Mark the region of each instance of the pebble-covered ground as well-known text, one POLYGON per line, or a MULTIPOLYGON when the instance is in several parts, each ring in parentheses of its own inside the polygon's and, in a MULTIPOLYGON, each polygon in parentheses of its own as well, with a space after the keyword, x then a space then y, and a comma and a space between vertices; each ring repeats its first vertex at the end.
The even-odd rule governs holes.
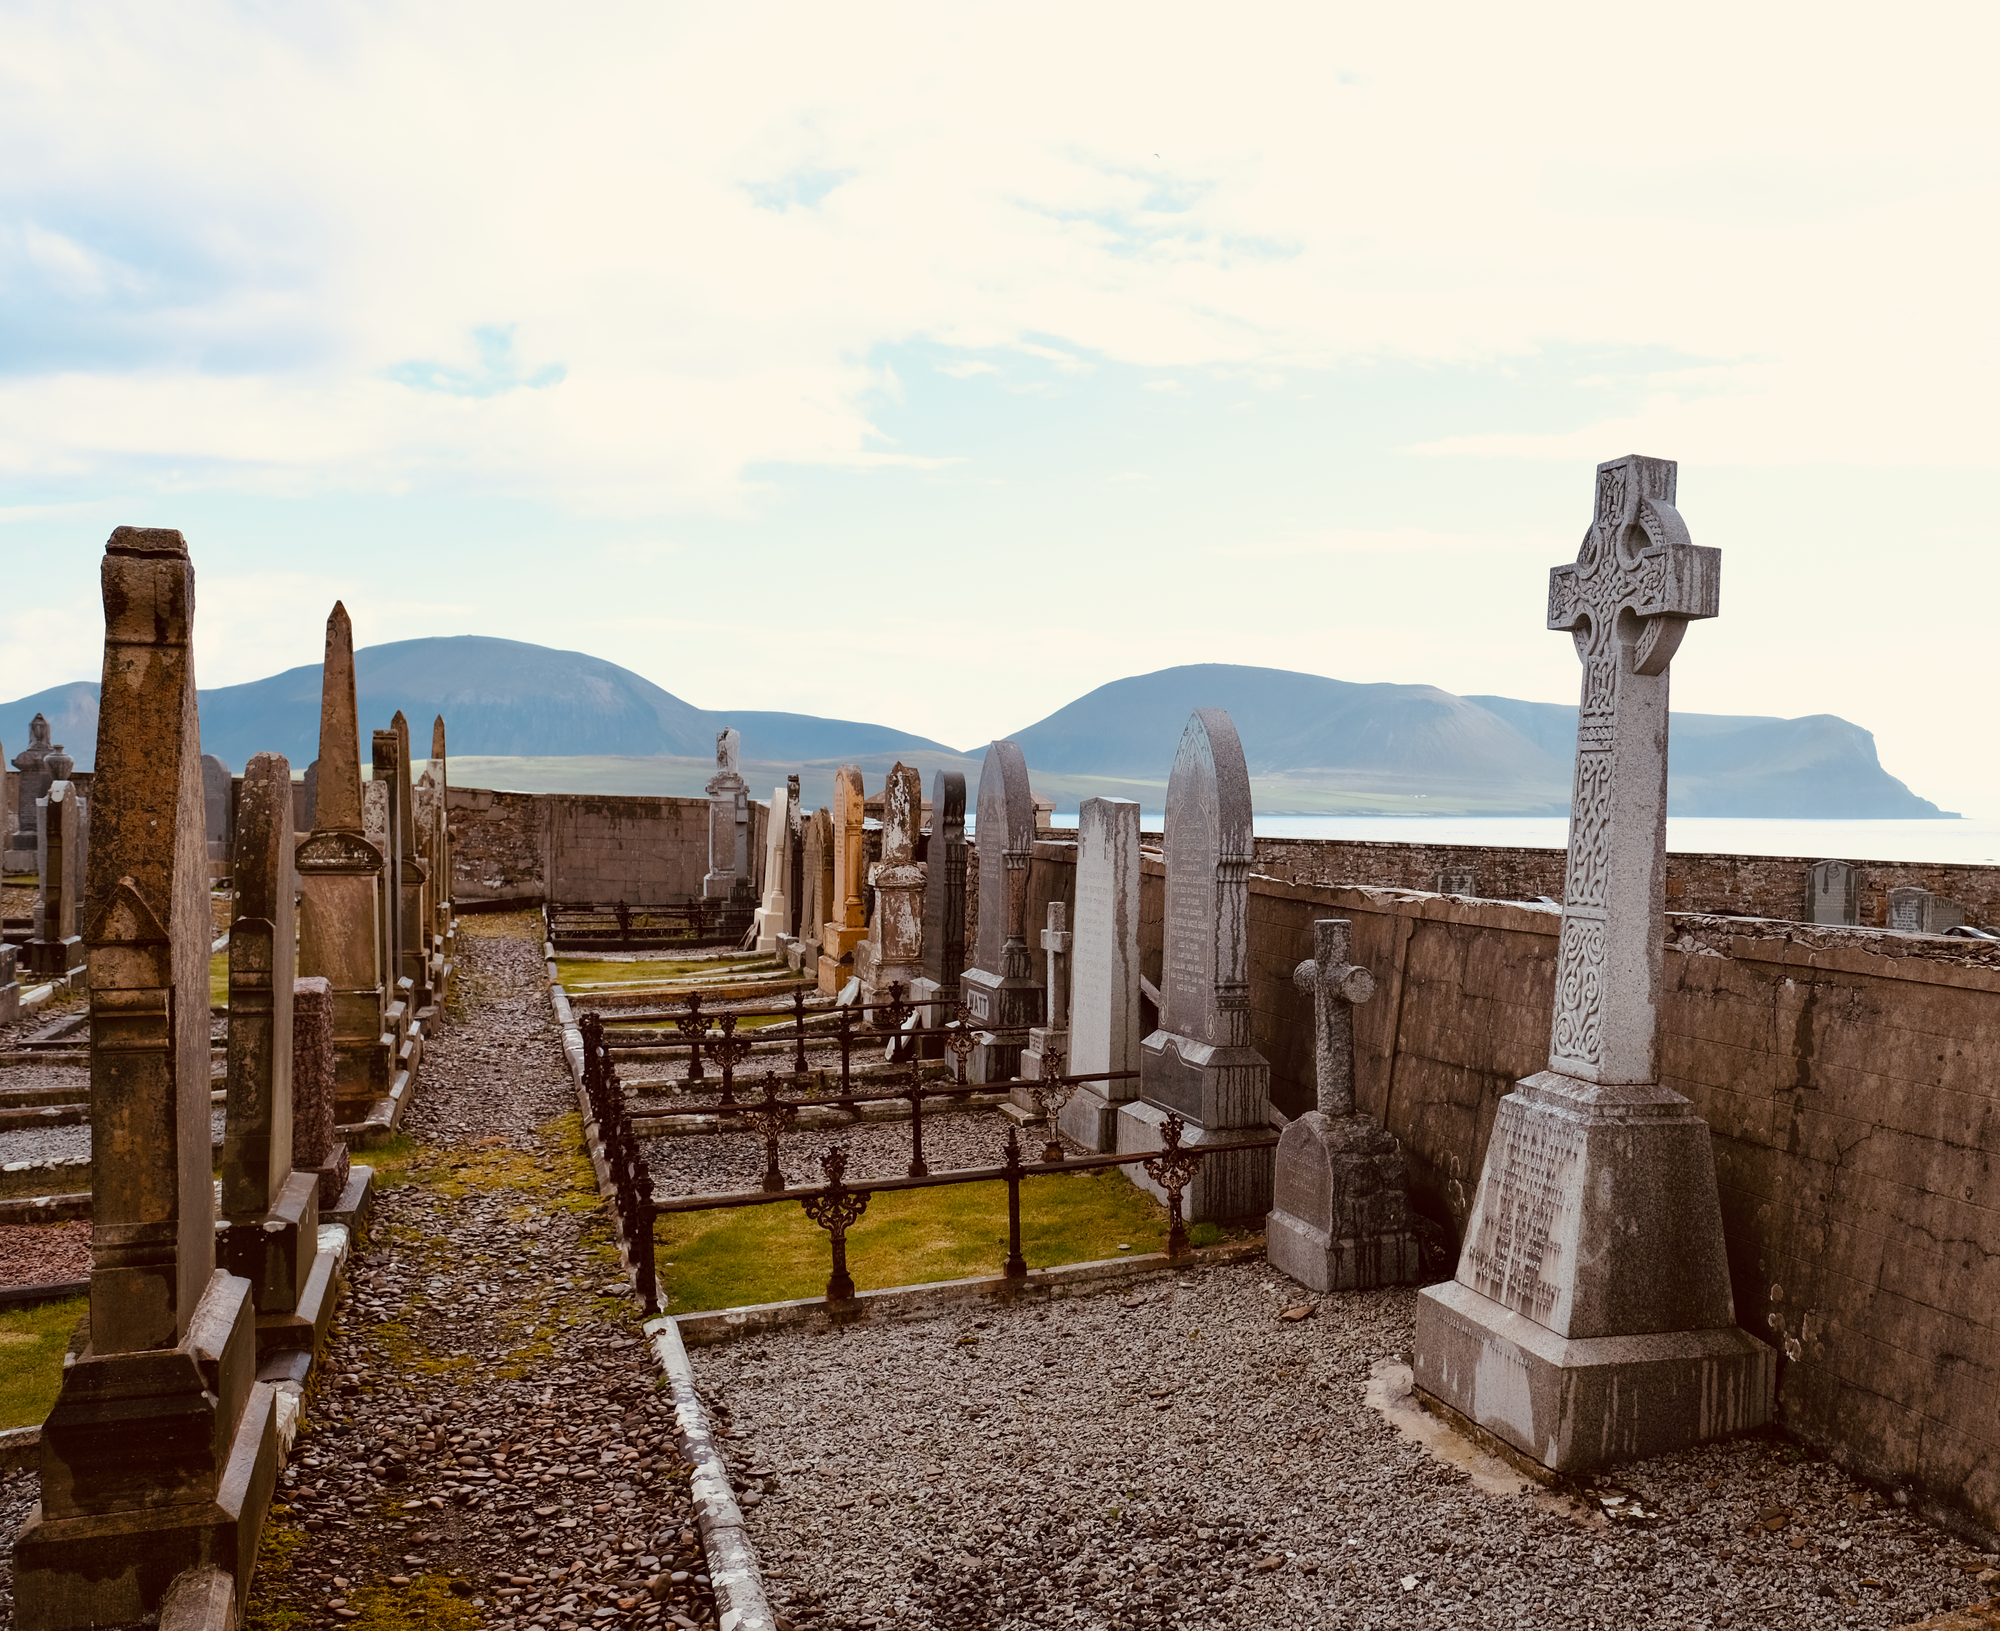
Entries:
POLYGON ((1993 1593, 1983 1558, 1788 1443, 1760 1436, 1627 1467, 1598 1489, 1556 1498, 1516 1478, 1484 1482, 1402 1434, 1367 1399, 1412 1341, 1414 1294, 1405 1290, 1324 1299, 1314 1318, 1283 1319, 1303 1294, 1257 1264, 1210 1268, 1045 1307, 977 1308, 830 1335, 787 1332, 694 1353, 698 1379, 738 1436, 730 1450, 774 1597, 797 1625, 1002 1628, 1323 1627, 1897 1627, 1993 1593))
POLYGON ((533 917, 461 919, 455 1008, 424 1058, 403 1182, 385 1191, 352 1274, 325 1372, 328 1379, 285 1481, 249 1610, 253 1629, 361 1618, 377 1623, 664 1627, 713 1624, 712 1602, 671 1431, 671 1413, 622 1281, 575 1118, 575 1096, 549 1006, 533 917))
POLYGON ((87 1219, 56 1224, 0 1226, 0 1286, 8 1286, 77 1281, 89 1278, 91 1226, 87 1219))
MULTIPOLYGON (((458 991, 444 1025, 427 1050, 406 1140, 379 1157, 389 1183, 351 1269, 332 1338, 268 1527, 248 1608, 251 1631, 344 1624, 465 1631, 480 1624, 546 1628, 712 1626, 714 1611, 662 1389, 621 1278, 577 1126, 575 1097, 548 1002, 534 918, 488 917, 461 920, 458 991)), ((0 1525, 12 1534, 35 1498, 32 1474, 0 1479, 0 1525)), ((8 1552, 0 1548, 0 1628, 12 1622, 8 1552)))

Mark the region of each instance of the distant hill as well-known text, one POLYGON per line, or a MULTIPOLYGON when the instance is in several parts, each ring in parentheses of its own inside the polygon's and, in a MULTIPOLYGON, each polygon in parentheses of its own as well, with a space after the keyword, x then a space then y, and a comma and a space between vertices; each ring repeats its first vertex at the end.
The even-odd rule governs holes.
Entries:
MULTIPOLYGON (((370 729, 384 727, 398 708, 410 719, 413 753, 427 754, 433 717, 444 714, 451 753, 501 756, 670 755, 712 760, 716 733, 731 724, 743 735, 746 756, 774 758, 834 758, 909 748, 951 753, 945 745, 885 726, 771 711, 718 712, 698 709, 621 666, 593 656, 491 637, 458 636, 385 643, 356 651, 356 679, 364 761, 370 729)), ((238 771, 254 751, 283 751, 301 769, 317 755, 321 675, 315 663, 242 685, 204 689, 198 694, 203 747, 238 771)), ((0 706, 0 738, 10 757, 26 742, 33 713, 43 711, 82 769, 90 767, 95 747, 97 684, 73 682, 0 706)))
MULTIPOLYGON (((1253 778, 1378 798, 1383 809, 1410 810, 1413 796, 1486 813, 1561 813, 1570 795, 1577 708, 1490 696, 1458 697, 1428 686, 1351 683, 1289 671, 1238 665, 1184 665, 1109 683, 1015 734, 1032 770, 1165 780, 1182 726, 1195 706, 1223 706, 1235 721, 1253 778)), ((1673 814, 1781 817, 1938 817, 1945 814, 1881 768, 1870 732, 1832 715, 1791 719, 1675 713, 1670 724, 1669 809, 1673 814)), ((1259 809, 1283 808, 1278 786, 1258 787, 1259 809)))
MULTIPOLYGON (((1037 788, 1067 810, 1094 793, 1139 799, 1150 812, 1160 810, 1176 743, 1193 708, 1218 705, 1230 711, 1244 744, 1257 810, 1269 814, 1563 814, 1569 802, 1576 707, 1489 696, 1459 697, 1427 685, 1363 684, 1249 665, 1185 665, 1108 683, 1018 733, 1037 788)), ((963 768, 974 783, 984 742, 960 751, 888 726, 782 712, 699 710, 627 669, 585 654, 483 636, 395 641, 356 653, 364 759, 370 730, 404 709, 417 755, 427 752, 433 715, 444 714, 452 757, 495 787, 696 793, 711 771, 715 733, 728 724, 742 732, 745 774, 760 797, 790 769, 805 776, 808 802, 841 762, 860 764, 872 788, 896 757, 921 768, 927 791, 934 768, 963 768)), ((1802 718, 1673 714, 1668 804, 1673 814, 1786 817, 1934 817, 1944 814, 1881 768, 1870 732, 1829 714, 1802 718)), ((320 673, 317 664, 199 694, 204 747, 239 771, 252 751, 277 749, 302 769, 317 753, 320 673)), ((83 769, 94 757, 98 686, 76 681, 0 706, 0 739, 10 757, 26 743, 28 720, 40 710, 83 769)))

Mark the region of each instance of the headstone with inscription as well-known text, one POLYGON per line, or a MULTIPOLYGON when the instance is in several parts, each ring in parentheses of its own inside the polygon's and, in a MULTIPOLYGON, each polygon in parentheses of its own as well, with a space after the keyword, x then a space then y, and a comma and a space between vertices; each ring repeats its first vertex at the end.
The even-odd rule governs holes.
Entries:
POLYGON ((1887 890, 1887 929, 1898 932, 1925 934, 1940 934, 1965 922, 1964 910, 1958 903, 1933 893, 1920 886, 1898 886, 1887 890))
POLYGON ((1657 1018, 1663 967, 1669 664, 1690 621, 1717 614, 1720 552, 1694 546, 1675 506, 1676 466, 1636 455, 1597 467, 1594 514, 1575 563, 1551 571, 1547 626, 1572 636, 1583 671, 1549 1068, 1520 1082, 1499 1104, 1454 1281, 1419 1293, 1413 1370, 1417 1387, 1549 1468, 1564 1472, 1668 1451, 1763 1424, 1773 1407, 1773 1351, 1736 1325, 1709 1129, 1683 1096, 1659 1084, 1657 1018))
POLYGON ((221 1209, 228 1224, 217 1239, 222 1266, 250 1282, 256 1304, 260 1355, 282 1350, 309 1357, 332 1315, 335 1259, 319 1262, 317 1176, 293 1170, 293 1015, 296 977, 296 882, 289 764, 282 755, 258 753, 247 762, 237 807, 236 840, 231 866, 234 908, 228 945, 229 1015, 221 1209))
POLYGON ((40 1498, 14 1542, 12 1622, 23 1631, 64 1631, 156 1621, 173 1579, 188 1568, 216 1567, 233 1578, 237 1602, 244 1598, 278 1464, 275 1392, 260 1380, 251 1284, 216 1267, 215 1207, 211 1176, 208 965, 212 931, 193 651, 194 574, 183 537, 173 530, 117 528, 102 560, 105 642, 85 919, 90 978, 92 1261, 88 1319, 63 1367, 59 1394, 39 1433, 40 1498))
POLYGON ((1853 926, 1859 923, 1858 896, 1859 869, 1843 860, 1823 860, 1809 868, 1807 878, 1807 906, 1805 921, 1816 924, 1853 926))
POLYGON ((1440 894, 1468 897, 1474 897, 1478 894, 1476 873, 1466 867, 1442 870, 1436 880, 1436 892, 1440 894))
POLYGON ((818 969, 819 990, 828 997, 837 994, 853 975, 853 952, 866 933, 865 907, 862 895, 865 840, 862 772, 855 766, 841 766, 835 777, 828 862, 833 872, 822 925, 818 969))
POLYGON ((808 818, 803 829, 802 853, 803 859, 802 908, 799 937, 787 960, 794 969, 817 982, 821 941, 832 898, 832 841, 830 812, 823 805, 808 818))
MULTIPOLYGON (((1084 799, 1079 811, 1075 924, 1070 956, 1069 1069, 1078 1077, 1139 1070, 1141 1039, 1139 932, 1141 805, 1128 799, 1084 799)), ((1139 1096, 1137 1079, 1080 1081, 1061 1112, 1061 1131, 1086 1148, 1107 1153, 1115 1148, 1117 1107, 1139 1096)))
POLYGON ((804 855, 804 834, 808 816, 802 807, 799 775, 793 774, 787 778, 787 806, 789 878, 786 888, 788 920, 783 926, 782 947, 787 961, 791 961, 791 944, 796 941, 801 932, 805 876, 804 855))
POLYGON ((780 940, 789 935, 790 908, 787 899, 791 871, 790 856, 792 824, 789 787, 781 786, 773 789, 766 832, 765 890, 755 920, 757 935, 755 949, 768 956, 778 952, 780 940))
POLYGON ((979 860, 976 933, 971 964, 961 972, 961 999, 980 1035, 969 1061, 968 1079, 982 1083, 1006 1081, 1017 1077, 1028 1029, 1043 1022, 1045 990, 1034 972, 1034 954, 1027 939, 1027 884, 1035 836, 1033 800, 1023 751, 1012 740, 995 740, 986 751, 980 775, 975 838, 979 860))
POLYGON ((88 843, 88 804, 69 777, 75 761, 58 747, 46 759, 52 778, 46 795, 37 802, 38 876, 34 937, 21 948, 22 967, 40 977, 68 981, 79 975, 84 965, 82 933, 83 895, 88 843))
MULTIPOLYGON (((1197 708, 1182 734, 1169 780, 1164 820, 1165 905, 1161 1026, 1141 1043, 1142 1097, 1119 1108, 1117 1136, 1120 1153, 1159 1147, 1164 1119, 1177 1114, 1186 1124, 1185 1144, 1230 1144, 1268 1129, 1270 1067, 1251 1045, 1247 925, 1248 879, 1253 841, 1249 780, 1241 742, 1226 711, 1197 708)), ((1205 1158, 1185 1201, 1189 1220, 1261 1216, 1270 1209, 1273 1156, 1269 1148, 1216 1154, 1205 1158)), ((1133 1168, 1135 1180, 1159 1192, 1152 1180, 1133 1168)))
POLYGON ((1351 924, 1345 920, 1316 920, 1313 957, 1297 965, 1293 981, 1313 1001, 1317 1106, 1284 1128, 1275 1161, 1273 1209, 1265 1222, 1268 1262, 1313 1290, 1333 1291, 1415 1282, 1420 1276, 1420 1253, 1409 1209, 1405 1163, 1399 1141, 1355 1105, 1352 1008, 1373 996, 1373 976, 1351 962, 1351 924))
MULTIPOLYGON (((322 704, 313 832, 295 851, 300 885, 299 974, 326 978, 333 992, 336 1066, 336 1117, 343 1124, 359 1123, 390 1092, 396 1048, 383 1023, 394 982, 390 972, 384 851, 366 837, 351 623, 343 605, 337 602, 328 619, 322 675, 322 704)), ((389 828, 385 819, 380 830, 386 843, 389 828)))

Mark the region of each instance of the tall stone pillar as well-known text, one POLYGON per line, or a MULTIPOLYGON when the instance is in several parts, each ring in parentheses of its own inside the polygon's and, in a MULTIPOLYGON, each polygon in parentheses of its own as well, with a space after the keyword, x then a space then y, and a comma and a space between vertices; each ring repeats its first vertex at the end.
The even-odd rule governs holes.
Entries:
POLYGON ((255 1299, 260 1354, 286 1348, 300 1356, 300 1379, 332 1314, 334 1257, 318 1252, 318 1183, 316 1175, 294 1171, 294 1002, 296 979, 296 881, 289 764, 281 755, 258 753, 246 765, 237 811, 232 869, 235 909, 229 940, 229 1026, 222 1201, 228 1224, 218 1247, 225 1268, 251 1282, 255 1299))
POLYGON ((888 775, 884 789, 881 858, 869 867, 868 878, 875 891, 875 918, 869 929, 862 1000, 867 1003, 891 1001, 891 987, 901 985, 905 1001, 912 1000, 914 985, 922 973, 921 958, 926 865, 914 859, 921 820, 922 789, 919 772, 898 762, 888 775))
POLYGON ((344 1125, 361 1121, 393 1086, 395 1048, 383 1026, 392 980, 386 960, 387 885, 383 853, 365 837, 351 625, 343 604, 337 603, 328 619, 313 833, 295 851, 301 890, 299 972, 325 978, 333 990, 336 1116, 344 1125))
MULTIPOLYGON (((1075 928, 1071 951, 1070 1070, 1079 1076, 1139 1070, 1141 1036, 1139 931, 1141 807, 1134 801, 1097 798, 1082 801, 1079 813, 1075 928)), ((1061 1131, 1087 1148, 1105 1153, 1115 1148, 1117 1107, 1139 1096, 1138 1079, 1080 1082, 1061 1113, 1061 1131)))
POLYGON ((830 810, 832 885, 826 922, 822 925, 819 964, 819 988, 826 995, 835 995, 853 972, 853 951, 867 933, 863 898, 864 800, 862 776, 858 766, 842 766, 836 774, 833 803, 830 810))
POLYGON ((250 1282, 216 1269, 210 1133, 208 953, 212 932, 192 639, 194 572, 179 532, 121 527, 111 535, 101 569, 106 628, 84 933, 90 964, 93 1240, 88 1338, 70 1360, 40 1440, 41 1499, 15 1542, 14 1624, 30 1631, 136 1624, 157 1614, 176 1575, 210 1565, 232 1576, 241 1601, 276 1472, 274 1393, 257 1379, 256 1332, 250 1282))
POLYGON ((1547 626, 1570 635, 1584 666, 1549 1068, 1522 1081, 1500 1102, 1453 1282, 1420 1293, 1413 1372, 1419 1390, 1557 1472, 1661 1453, 1765 1423, 1773 1407, 1774 1353, 1736 1325, 1709 1129, 1685 1097, 1658 1083, 1657 1014, 1663 959, 1669 665, 1690 621, 1717 615, 1720 551, 1694 546, 1676 508, 1674 463, 1632 456, 1597 467, 1594 515, 1576 561, 1551 570, 1547 626))
POLYGON ((789 937, 791 909, 787 899, 791 875, 792 794, 795 782, 773 789, 767 826, 765 888, 755 921, 757 931, 756 950, 766 956, 778 953, 780 940, 789 937))
MULTIPOLYGON (((967 845, 965 835, 966 780, 959 772, 939 771, 934 774, 923 905, 920 976, 912 984, 913 999, 925 1009, 924 1026, 937 1027, 954 1020, 960 999, 965 947, 967 845)), ((926 1040, 926 1056, 941 1057, 944 1051, 941 1037, 926 1040)))
POLYGON ((415 1020, 434 1005, 429 956, 430 934, 429 873, 419 852, 415 790, 407 719, 399 709, 393 716, 391 728, 396 740, 395 777, 392 799, 399 860, 398 976, 411 982, 411 1018, 415 1020))

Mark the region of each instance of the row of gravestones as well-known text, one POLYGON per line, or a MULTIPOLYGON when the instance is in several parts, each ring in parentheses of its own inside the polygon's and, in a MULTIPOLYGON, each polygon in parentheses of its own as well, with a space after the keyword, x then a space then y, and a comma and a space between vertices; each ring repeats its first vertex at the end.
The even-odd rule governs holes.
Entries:
POLYGON ((104 664, 80 930, 89 986, 93 1224, 88 1326, 40 1434, 40 1501, 14 1542, 14 1623, 38 1631, 151 1622, 177 1583, 240 1607, 288 1430, 335 1306, 343 1241, 324 1221, 353 1217, 365 1199, 369 1170, 347 1160, 347 1137, 388 1127, 407 1102, 424 1035, 450 971, 449 855, 441 723, 423 781, 412 779, 404 721, 375 734, 372 792, 363 797, 349 619, 340 605, 328 621, 317 788, 306 833, 285 757, 256 753, 225 795, 229 816, 223 853, 211 849, 210 779, 200 755, 193 652, 194 570, 182 535, 165 529, 118 528, 103 556, 104 664), (210 883, 218 868, 231 878, 225 1127, 218 1188, 210 1178, 210 883))

